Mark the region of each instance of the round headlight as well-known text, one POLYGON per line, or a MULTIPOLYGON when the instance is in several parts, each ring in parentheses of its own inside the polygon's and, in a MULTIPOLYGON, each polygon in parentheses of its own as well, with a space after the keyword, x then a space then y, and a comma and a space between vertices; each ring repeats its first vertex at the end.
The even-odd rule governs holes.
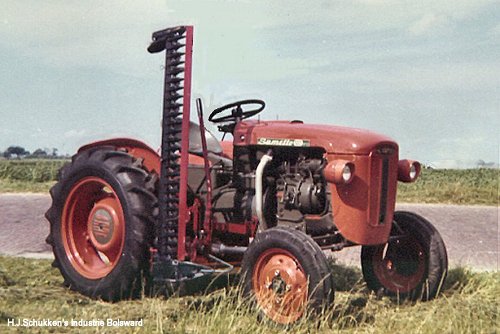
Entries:
POLYGON ((410 167, 409 175, 412 180, 416 178, 417 174, 417 169, 414 163, 412 163, 410 167))
POLYGON ((355 166, 352 162, 345 160, 333 160, 326 165, 324 169, 324 174, 326 181, 337 184, 347 184, 351 182, 355 175, 355 166))
POLYGON ((349 182, 352 176, 352 172, 350 166, 347 164, 346 164, 343 169, 342 173, 342 177, 345 183, 349 182))
POLYGON ((406 160, 399 160, 398 163, 398 181, 405 182, 414 182, 419 176, 421 168, 420 163, 417 161, 410 160, 404 159, 406 160))

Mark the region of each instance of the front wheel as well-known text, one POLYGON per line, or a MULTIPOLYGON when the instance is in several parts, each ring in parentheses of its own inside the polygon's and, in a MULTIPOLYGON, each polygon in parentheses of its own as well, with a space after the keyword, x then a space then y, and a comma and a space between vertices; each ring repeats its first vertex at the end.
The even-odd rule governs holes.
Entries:
POLYGON ((418 215, 410 212, 395 212, 394 221, 388 244, 373 246, 363 246, 361 254, 362 272, 369 289, 391 296, 396 296, 401 299, 420 300, 430 300, 436 296, 447 274, 447 254, 444 242, 439 233, 430 222, 418 215))
POLYGON ((261 314, 273 321, 285 325, 291 324, 305 315, 308 308, 312 311, 319 312, 323 306, 333 303, 334 294, 333 281, 330 273, 325 255, 317 244, 307 235, 301 231, 279 226, 259 233, 247 249, 242 264, 242 282, 245 295, 251 296, 259 309, 261 314))

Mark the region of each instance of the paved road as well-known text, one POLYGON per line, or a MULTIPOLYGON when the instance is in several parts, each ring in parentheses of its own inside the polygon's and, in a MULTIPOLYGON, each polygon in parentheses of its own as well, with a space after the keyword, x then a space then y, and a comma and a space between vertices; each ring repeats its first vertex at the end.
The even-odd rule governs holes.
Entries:
MULTIPOLYGON (((487 206, 424 205, 411 204, 398 205, 398 209, 416 212, 433 222, 445 241, 451 266, 462 265, 468 266, 478 270, 498 270, 500 261, 499 244, 499 213, 497 207, 487 206)), ((0 194, 0 254, 30 257, 51 258, 52 254, 49 246, 44 243, 49 230, 48 223, 44 217, 44 213, 50 204, 50 196, 42 194, 0 194)), ((359 264, 359 246, 339 252, 333 254, 340 262, 355 265, 359 264)))
MULTIPOLYGON (((500 247, 499 214, 498 207, 490 206, 470 206, 427 204, 397 204, 397 210, 411 211, 422 215, 436 227, 444 240, 447 250, 450 268, 457 266, 466 266, 478 270, 498 270, 500 261, 500 247)), ((350 264, 358 264, 360 256, 360 247, 343 250, 335 254, 340 262, 350 264)))

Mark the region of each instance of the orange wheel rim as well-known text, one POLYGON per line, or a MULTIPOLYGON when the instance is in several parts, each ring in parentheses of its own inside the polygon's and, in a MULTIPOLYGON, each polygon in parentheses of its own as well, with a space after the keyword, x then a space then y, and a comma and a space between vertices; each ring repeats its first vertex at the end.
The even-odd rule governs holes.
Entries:
POLYGON ((252 279, 253 288, 258 304, 266 315, 274 321, 283 324, 288 324, 293 322, 300 318, 305 312, 308 294, 308 278, 296 257, 286 250, 275 248, 267 250, 260 255, 254 268, 252 279))
POLYGON ((68 259, 77 272, 88 279, 100 279, 109 274, 116 266, 122 254, 125 236, 125 221, 122 207, 119 198, 111 186, 101 178, 95 177, 85 177, 73 186, 69 193, 62 212, 61 231, 64 248, 68 259))
POLYGON ((375 274, 384 287, 395 293, 407 293, 416 288, 422 281, 424 277, 427 265, 426 254, 421 244, 411 237, 407 237, 400 240, 395 240, 384 246, 379 248, 374 252, 372 260, 375 274))

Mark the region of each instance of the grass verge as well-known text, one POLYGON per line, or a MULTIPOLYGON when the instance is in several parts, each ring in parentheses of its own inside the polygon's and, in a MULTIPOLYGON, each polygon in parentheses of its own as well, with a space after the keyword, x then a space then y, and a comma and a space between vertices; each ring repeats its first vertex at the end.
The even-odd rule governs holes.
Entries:
POLYGON ((347 333, 494 333, 499 331, 498 318, 500 287, 500 276, 498 272, 486 272, 478 273, 459 268, 450 271, 441 296, 430 302, 404 303, 398 304, 385 298, 379 299, 366 291, 358 269, 334 265, 332 269, 338 282, 335 305, 314 320, 305 320, 297 324, 291 331, 268 323, 258 323, 257 312, 239 297, 236 288, 221 289, 205 295, 180 298, 144 298, 140 300, 109 303, 92 300, 62 287, 62 277, 56 269, 50 268, 50 261, 5 257, 0 257, 0 333, 21 333, 25 332, 56 333, 76 332, 83 333, 239 333, 329 333, 334 332, 347 333), (143 327, 31 327, 6 327, 9 319, 93 320, 101 319, 106 322, 107 318, 127 320, 143 320, 143 327))
POLYGON ((419 179, 414 183, 399 183, 397 201, 411 203, 439 203, 468 205, 472 204, 489 205, 498 205, 499 201, 500 169, 480 169, 458 170, 439 170, 423 169, 419 179))

